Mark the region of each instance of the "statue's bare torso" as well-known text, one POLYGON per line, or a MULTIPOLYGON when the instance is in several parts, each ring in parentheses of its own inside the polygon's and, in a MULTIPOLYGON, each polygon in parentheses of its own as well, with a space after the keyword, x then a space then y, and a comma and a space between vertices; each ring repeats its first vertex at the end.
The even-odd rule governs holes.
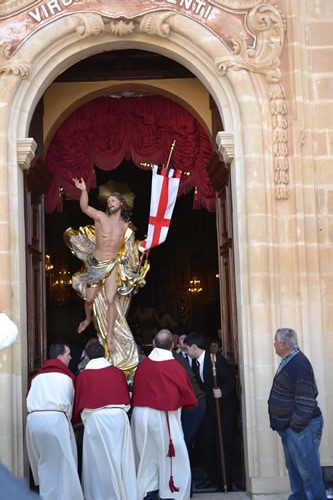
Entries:
MULTIPOLYGON (((122 216, 122 209, 124 206, 124 201, 118 196, 114 195, 110 195, 107 200, 107 209, 106 213, 89 206, 89 199, 85 183, 83 179, 73 179, 75 186, 81 191, 80 200, 80 207, 83 212, 94 220, 96 244, 94 254, 95 258, 99 261, 108 261, 115 258, 121 248, 128 223, 122 216)), ((117 282, 117 266, 116 264, 110 274, 106 277, 103 285, 108 306, 108 321, 107 344, 110 353, 114 351, 114 346, 112 338, 116 315, 115 299, 118 287, 117 282)), ((100 285, 96 286, 87 287, 84 307, 85 309, 86 317, 80 324, 78 328, 79 333, 85 330, 92 320, 92 313, 93 303, 100 289, 100 285)))
POLYGON ((97 260, 109 260, 115 257, 118 253, 122 245, 124 234, 129 224, 121 219, 119 212, 109 215, 100 212, 98 220, 95 220, 95 228, 96 246, 94 255, 97 260))

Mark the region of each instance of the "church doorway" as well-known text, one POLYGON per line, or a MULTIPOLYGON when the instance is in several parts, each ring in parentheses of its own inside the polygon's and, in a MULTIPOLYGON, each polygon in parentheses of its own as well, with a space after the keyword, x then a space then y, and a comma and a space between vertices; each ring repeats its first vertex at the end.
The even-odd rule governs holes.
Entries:
MULTIPOLYGON (((150 255, 151 269, 145 288, 133 298, 128 318, 132 330, 137 340, 148 353, 151 346, 152 337, 159 327, 166 326, 179 335, 194 330, 200 330, 205 336, 208 344, 213 340, 217 340, 222 331, 229 333, 228 356, 238 374, 236 332, 231 332, 229 326, 230 316, 221 316, 221 272, 231 280, 233 271, 216 229, 216 211, 201 207, 194 209, 198 186, 193 185, 192 189, 178 198, 166 243, 152 251, 150 255), (222 270, 219 260, 224 255, 222 270)), ((47 312, 46 324, 47 344, 61 339, 71 343, 74 362, 78 361, 85 342, 94 332, 92 328, 79 338, 76 327, 82 318, 83 311, 82 302, 71 288, 71 277, 81 264, 70 254, 63 241, 63 232, 70 226, 76 228, 89 222, 81 213, 78 202, 62 190, 58 194, 62 206, 50 211, 45 217, 45 238, 46 270, 45 281, 47 312)), ((133 221, 138 230, 138 237, 144 239, 149 212, 150 184, 148 171, 140 170, 131 158, 122 160, 113 171, 104 170, 94 165, 95 185, 90 194, 92 203, 100 209, 99 190, 110 182, 126 184, 135 195, 133 221)), ((231 219, 230 178, 224 171, 223 182, 215 180, 214 195, 217 190, 222 200, 218 205, 218 216, 231 219)), ((81 81, 86 73, 98 61, 99 55, 90 61, 85 61, 86 68, 72 67, 59 78, 59 82, 81 81)), ((159 57, 160 71, 169 63, 168 77, 173 76, 179 79, 190 78, 186 70, 163 57, 159 57)), ((115 94, 116 98, 134 99, 136 95, 141 95, 136 83, 136 91, 123 89, 115 94)), ((220 168, 219 161, 213 154, 213 146, 210 152, 209 169, 211 173, 220 168)), ((150 55, 156 79, 165 76, 156 69, 156 56, 150 55)), ((234 290, 229 280, 229 287, 224 281, 223 292, 232 294, 234 290)), ((234 298, 224 296, 223 301, 229 310, 234 298)), ((232 243, 228 234, 228 253, 232 252, 232 243)), ((128 57, 135 57, 139 51, 128 51, 128 57)), ((31 125, 38 128, 38 113, 31 125)), ((144 69, 149 73, 149 67, 147 58, 144 69)), ((212 118, 217 120, 213 105, 212 118)), ((52 139, 48 139, 47 147, 52 146, 52 139)), ((136 72, 136 80, 141 78, 136 72)), ((41 352, 37 358, 42 359, 41 352)))
MULTIPOLYGON (((209 339, 216 338, 221 323, 218 245, 216 229, 215 190, 211 183, 208 194, 201 189, 201 203, 195 202, 201 182, 200 178, 178 198, 167 242, 151 252, 152 269, 145 288, 135 297, 132 308, 147 309, 143 314, 147 316, 153 308, 152 317, 170 314, 170 326, 174 326, 178 333, 196 328, 206 333, 209 339), (200 280, 200 292, 191 286, 191 280, 200 280), (176 270, 174 280, 169 280, 172 275, 171 268, 176 270), (162 283, 167 275, 167 287, 162 283)), ((47 279, 48 323, 47 332, 48 342, 64 333, 57 331, 57 324, 64 325, 62 315, 69 303, 75 301, 75 312, 68 310, 69 323, 66 335, 75 336, 75 324, 82 313, 82 303, 73 297, 69 284, 71 273, 80 263, 74 263, 62 240, 62 232, 69 226, 78 227, 82 221, 77 200, 73 200, 62 187, 56 195, 61 201, 61 207, 51 207, 45 218, 46 240, 45 250, 48 261, 46 267, 47 279), (53 321, 57 315, 60 321, 53 321)), ((94 166, 95 183, 91 194, 98 204, 98 189, 110 180, 132 184, 137 198, 133 221, 138 228, 138 237, 143 238, 146 230, 149 211, 150 183, 147 172, 141 170, 128 159, 120 162, 112 172, 94 166)), ((144 60, 144 76, 154 71, 154 78, 161 79, 167 66, 169 78, 192 82, 192 75, 182 67, 166 58, 137 51, 128 51, 129 58, 139 59, 141 65, 144 60), (139 52, 146 54, 142 59, 137 57, 139 52)), ((77 69, 75 65, 57 79, 61 82, 79 82, 87 79, 87 74, 92 75, 88 69, 96 65, 96 55, 81 68, 77 69)), ((133 101, 133 95, 142 95, 137 92, 129 91, 123 85, 123 90, 115 95, 119 98, 125 96, 133 101)), ((204 154, 202 161, 208 163, 208 156, 212 157, 213 147, 207 134, 206 139, 209 149, 204 154)), ((36 113, 31 125, 31 130, 37 130, 40 114, 36 113)), ((39 145, 42 154, 46 155, 51 139, 46 137, 46 151, 39 145)), ((151 338, 148 333, 142 340, 149 345, 151 338)), ((183 163, 189 174, 191 167, 185 159, 183 163)), ((118 77, 121 81, 121 71, 127 72, 127 68, 119 69, 118 77)), ((194 162, 192 154, 191 163, 199 162, 198 157, 194 162)), ((114 68, 115 57, 112 53, 114 68)), ((193 102, 193 109, 197 105, 193 102)), ((143 76, 139 74, 137 79, 143 76)))

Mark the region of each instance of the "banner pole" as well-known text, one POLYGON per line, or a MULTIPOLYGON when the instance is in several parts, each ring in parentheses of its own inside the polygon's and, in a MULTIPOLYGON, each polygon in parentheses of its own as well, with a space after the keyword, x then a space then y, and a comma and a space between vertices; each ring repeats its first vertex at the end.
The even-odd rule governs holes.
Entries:
POLYGON ((172 142, 170 150, 169 155, 166 166, 166 170, 168 173, 169 167, 169 166, 171 158, 174 148, 175 148, 176 140, 172 140, 174 141, 172 142))

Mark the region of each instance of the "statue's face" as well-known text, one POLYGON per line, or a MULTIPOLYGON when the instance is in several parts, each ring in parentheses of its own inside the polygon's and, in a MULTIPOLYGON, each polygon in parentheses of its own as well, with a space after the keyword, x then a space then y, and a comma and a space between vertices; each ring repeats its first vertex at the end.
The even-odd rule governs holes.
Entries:
POLYGON ((121 207, 121 203, 119 199, 116 197, 112 195, 107 198, 107 207, 109 211, 110 214, 116 213, 121 207))

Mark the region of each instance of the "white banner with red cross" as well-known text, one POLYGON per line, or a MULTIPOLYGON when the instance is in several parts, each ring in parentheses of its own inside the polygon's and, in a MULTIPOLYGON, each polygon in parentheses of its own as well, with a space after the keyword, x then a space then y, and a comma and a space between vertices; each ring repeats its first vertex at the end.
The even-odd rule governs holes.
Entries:
POLYGON ((151 197, 149 223, 148 227, 147 238, 140 243, 139 249, 142 251, 147 251, 152 248, 159 245, 165 241, 167 236, 173 211, 177 196, 181 174, 182 171, 164 168, 163 166, 159 174, 157 165, 152 165, 152 176, 151 197))

